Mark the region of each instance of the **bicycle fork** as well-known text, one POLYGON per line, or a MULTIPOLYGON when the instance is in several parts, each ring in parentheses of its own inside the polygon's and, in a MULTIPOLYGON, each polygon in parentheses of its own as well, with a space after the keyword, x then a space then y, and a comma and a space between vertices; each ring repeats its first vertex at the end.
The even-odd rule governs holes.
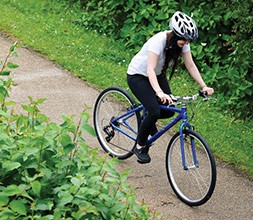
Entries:
POLYGON ((185 145, 185 141, 187 137, 185 134, 185 137, 183 132, 185 128, 192 130, 192 127, 187 123, 183 123, 180 127, 180 143, 182 159, 182 165, 184 170, 193 169, 198 168, 198 162, 196 152, 195 143, 194 138, 190 137, 191 151, 192 156, 193 160, 193 161, 188 161, 186 160, 185 145), (189 164, 193 162, 194 164, 195 165, 191 165, 189 164))

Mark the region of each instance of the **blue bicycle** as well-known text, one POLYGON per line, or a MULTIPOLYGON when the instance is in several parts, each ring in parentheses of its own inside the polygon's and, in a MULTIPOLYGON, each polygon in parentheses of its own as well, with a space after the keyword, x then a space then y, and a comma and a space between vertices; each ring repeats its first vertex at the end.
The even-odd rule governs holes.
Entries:
MULTIPOLYGON (((160 105, 160 109, 170 110, 178 114, 155 134, 148 139, 147 146, 151 147, 154 142, 172 127, 180 121, 179 130, 171 139, 168 145, 166 153, 166 170, 169 182, 173 190, 180 200, 190 206, 198 206, 203 204, 209 200, 214 190, 216 182, 216 164, 210 148, 204 138, 194 130, 192 125, 190 125, 187 114, 187 107, 188 103, 195 101, 202 97, 201 100, 210 100, 201 90, 198 94, 192 96, 182 97, 176 97, 175 106, 160 105)), ((134 154, 133 150, 136 144, 136 140, 139 128, 142 120, 145 116, 146 112, 144 106, 137 104, 128 92, 118 87, 109 87, 100 93, 96 101, 94 109, 94 126, 99 142, 104 150, 111 156, 121 159, 126 159, 130 157, 134 154)))

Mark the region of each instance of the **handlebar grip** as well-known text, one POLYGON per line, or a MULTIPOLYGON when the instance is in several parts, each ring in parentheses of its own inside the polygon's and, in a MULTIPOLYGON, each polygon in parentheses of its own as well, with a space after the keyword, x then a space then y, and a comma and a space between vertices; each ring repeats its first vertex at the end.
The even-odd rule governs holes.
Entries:
POLYGON ((208 95, 207 91, 205 91, 199 90, 199 96, 204 97, 204 98, 208 96, 208 95))

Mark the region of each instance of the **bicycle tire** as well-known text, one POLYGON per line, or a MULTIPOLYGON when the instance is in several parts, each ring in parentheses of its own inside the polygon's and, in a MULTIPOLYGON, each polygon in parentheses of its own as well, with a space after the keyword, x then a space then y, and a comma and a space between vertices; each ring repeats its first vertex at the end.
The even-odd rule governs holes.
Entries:
POLYGON ((196 132, 189 130, 183 130, 184 140, 184 146, 186 162, 189 168, 185 170, 182 164, 182 158, 180 142, 180 136, 179 132, 174 135, 171 140, 168 146, 166 154, 166 170, 169 181, 172 188, 178 198, 186 204, 190 206, 199 206, 207 202, 211 197, 213 193, 215 187, 216 181, 216 164, 210 148, 205 140, 201 135, 196 132), (198 166, 194 166, 193 158, 191 151, 191 145, 190 143, 193 138, 198 162, 198 166))
MULTIPOLYGON (((126 91, 121 88, 117 87, 109 87, 101 92, 96 101, 94 108, 93 118, 94 124, 94 128, 99 142, 102 147, 110 156, 115 157, 119 159, 127 159, 133 155, 133 149, 137 142, 128 137, 124 134, 113 128, 111 123, 112 119, 116 118, 121 115, 125 113, 134 106, 137 104, 132 97, 126 91)), ((136 132, 134 132, 126 127, 122 122, 118 121, 117 124, 118 127, 125 132, 130 133, 136 139, 140 124, 140 112, 135 112, 133 116, 127 120, 128 124, 132 126, 136 132)))

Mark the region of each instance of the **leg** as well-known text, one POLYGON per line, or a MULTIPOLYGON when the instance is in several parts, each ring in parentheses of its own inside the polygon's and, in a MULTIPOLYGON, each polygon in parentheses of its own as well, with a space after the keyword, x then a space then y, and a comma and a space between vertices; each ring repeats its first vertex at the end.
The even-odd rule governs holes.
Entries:
POLYGON ((148 137, 151 132, 157 130, 154 128, 156 122, 160 116, 160 109, 159 104, 152 87, 147 77, 140 75, 135 75, 131 76, 128 76, 128 84, 130 88, 139 101, 143 104, 146 109, 148 113, 148 114, 143 121, 141 125, 138 137, 138 144, 142 146, 145 146, 148 137))
POLYGON ((147 115, 144 119, 140 127, 137 142, 138 143, 134 151, 136 155, 138 158, 138 162, 142 163, 146 163, 150 162, 151 158, 148 154, 148 150, 149 148, 146 144, 148 137, 148 135, 152 132, 158 131, 156 130, 155 124, 158 119, 160 115, 160 109, 158 101, 152 88, 147 77, 140 75, 135 75, 133 76, 128 76, 128 84, 133 93, 144 106, 146 109, 148 114, 147 115))

